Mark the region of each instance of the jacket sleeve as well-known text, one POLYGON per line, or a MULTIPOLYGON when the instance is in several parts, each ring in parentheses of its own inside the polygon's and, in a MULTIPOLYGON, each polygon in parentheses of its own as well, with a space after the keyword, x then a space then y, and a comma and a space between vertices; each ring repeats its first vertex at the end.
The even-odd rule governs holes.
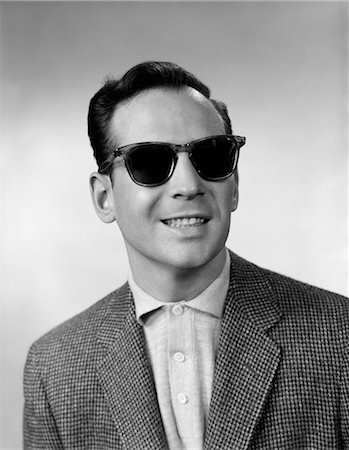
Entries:
MULTIPOLYGON (((343 443, 343 449, 349 449, 349 343, 347 343, 346 352, 345 350, 343 367, 341 375, 341 427, 343 443)), ((349 335, 349 329, 348 332, 349 335)))
POLYGON ((43 449, 47 450, 52 449, 61 449, 63 448, 52 412, 46 395, 45 388, 42 378, 40 366, 38 362, 39 359, 36 354, 35 343, 31 349, 28 355, 24 371, 24 397, 25 401, 24 405, 23 426, 23 448, 36 450, 43 449))

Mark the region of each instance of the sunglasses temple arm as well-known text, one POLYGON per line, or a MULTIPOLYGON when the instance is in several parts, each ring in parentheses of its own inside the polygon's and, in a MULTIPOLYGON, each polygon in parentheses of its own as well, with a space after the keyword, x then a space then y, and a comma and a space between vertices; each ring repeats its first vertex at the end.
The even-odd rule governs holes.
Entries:
POLYGON ((120 156, 123 154, 118 150, 114 150, 109 156, 100 166, 98 170, 99 173, 104 174, 108 174, 110 170, 112 164, 116 157, 120 156))
POLYGON ((246 141, 246 138, 241 136, 235 136, 235 139, 239 147, 240 148, 245 145, 246 141))

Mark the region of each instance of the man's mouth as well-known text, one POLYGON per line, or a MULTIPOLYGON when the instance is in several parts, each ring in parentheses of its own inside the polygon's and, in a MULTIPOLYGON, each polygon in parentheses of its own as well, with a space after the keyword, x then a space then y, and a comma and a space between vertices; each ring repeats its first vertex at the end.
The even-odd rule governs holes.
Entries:
POLYGON ((192 227, 199 226, 207 222, 208 220, 201 217, 189 217, 187 218, 177 218, 162 220, 164 221, 162 222, 171 227, 192 227))

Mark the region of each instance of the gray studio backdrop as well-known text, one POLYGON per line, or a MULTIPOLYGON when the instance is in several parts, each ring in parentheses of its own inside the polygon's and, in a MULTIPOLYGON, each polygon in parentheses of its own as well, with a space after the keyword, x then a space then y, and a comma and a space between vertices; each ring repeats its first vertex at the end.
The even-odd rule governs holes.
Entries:
POLYGON ((201 77, 212 89, 214 97, 223 100, 228 104, 235 133, 248 137, 240 159, 240 206, 233 216, 228 246, 239 254, 261 265, 299 279, 343 294, 347 294, 347 207, 346 62, 347 2, 140 2, 57 2, 4 2, 1 6, 2 103, 3 257, 2 314, 2 389, 1 410, 2 414, 1 449, 21 448, 22 389, 21 385, 23 366, 30 343, 52 327, 87 307, 123 282, 129 273, 121 235, 114 224, 106 225, 97 219, 89 199, 88 176, 95 168, 86 132, 86 114, 89 100, 107 74, 120 75, 133 64, 150 59, 174 61, 201 77))

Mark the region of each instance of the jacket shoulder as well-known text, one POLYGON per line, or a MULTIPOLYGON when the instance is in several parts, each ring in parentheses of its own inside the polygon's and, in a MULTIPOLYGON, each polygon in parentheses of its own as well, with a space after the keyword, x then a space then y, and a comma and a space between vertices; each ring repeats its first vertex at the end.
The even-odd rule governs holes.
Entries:
POLYGON ((342 295, 317 287, 265 268, 263 268, 238 256, 231 252, 232 259, 236 269, 236 274, 247 285, 251 288, 252 285, 258 286, 258 283, 268 283, 272 294, 284 313, 297 314, 298 317, 305 316, 311 320, 312 313, 316 319, 319 315, 331 320, 329 315, 342 317, 345 321, 349 322, 349 299, 342 295))
POLYGON ((277 312, 278 320, 272 322, 273 324, 268 331, 270 337, 283 348, 284 352, 294 356, 295 349, 308 356, 304 359, 316 361, 329 359, 333 367, 340 368, 349 357, 349 299, 343 296, 305 283, 267 269, 262 268, 233 254, 233 263, 235 276, 239 280, 237 286, 243 293, 241 303, 243 308, 257 325, 271 322, 267 319, 272 313, 274 318, 277 312))
POLYGON ((130 306, 131 300, 131 295, 127 283, 126 283, 118 289, 110 293, 85 310, 73 317, 67 320, 46 333, 32 344, 30 349, 27 363, 33 358, 39 358, 43 360, 48 360, 58 356, 63 353, 66 354, 78 351, 81 357, 85 352, 86 355, 92 351, 101 325, 108 321, 112 316, 112 322, 110 325, 117 332, 130 306))
POLYGON ((302 282, 281 274, 265 269, 260 269, 263 270, 269 281, 272 287, 279 297, 286 300, 287 305, 291 299, 294 304, 298 304, 299 302, 308 306, 317 307, 321 309, 333 308, 337 309, 348 310, 349 306, 348 298, 337 293, 302 282))

